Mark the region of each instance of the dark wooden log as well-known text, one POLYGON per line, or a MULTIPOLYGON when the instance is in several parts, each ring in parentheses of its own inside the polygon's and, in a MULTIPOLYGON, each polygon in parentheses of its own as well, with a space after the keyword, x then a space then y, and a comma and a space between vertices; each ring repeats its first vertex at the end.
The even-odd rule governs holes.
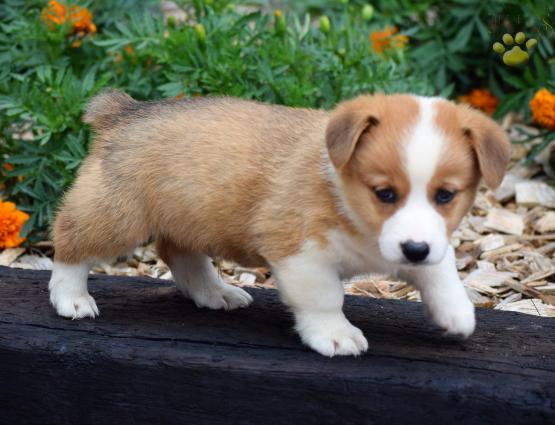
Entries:
POLYGON ((181 297, 170 282, 139 278, 90 276, 90 288, 102 312, 96 320, 71 321, 57 317, 47 301, 48 272, 0 268, 0 424, 53 424, 316 424, 526 424, 555 423, 555 321, 514 313, 479 310, 477 332, 468 342, 444 338, 424 320, 420 304, 347 296, 345 313, 363 331, 371 344, 368 353, 360 357, 325 358, 304 347, 292 330, 292 321, 273 290, 249 290, 256 300, 250 308, 231 312, 197 309, 191 302, 181 297))

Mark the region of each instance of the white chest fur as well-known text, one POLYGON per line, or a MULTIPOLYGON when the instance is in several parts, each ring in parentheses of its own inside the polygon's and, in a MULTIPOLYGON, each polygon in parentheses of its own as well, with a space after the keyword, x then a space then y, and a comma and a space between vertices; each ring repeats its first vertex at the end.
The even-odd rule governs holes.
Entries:
POLYGON ((322 261, 331 266, 337 271, 341 279, 348 279, 356 275, 371 273, 393 273, 393 267, 384 260, 379 251, 378 243, 375 239, 370 237, 364 238, 354 238, 339 230, 330 230, 328 234, 328 244, 324 249, 311 241, 307 242, 303 250, 304 255, 322 261))

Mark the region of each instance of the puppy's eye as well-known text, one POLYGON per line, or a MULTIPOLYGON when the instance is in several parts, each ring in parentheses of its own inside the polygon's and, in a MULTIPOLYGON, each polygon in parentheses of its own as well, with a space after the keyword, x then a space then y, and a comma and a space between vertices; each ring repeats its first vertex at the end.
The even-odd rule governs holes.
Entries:
POLYGON ((397 195, 394 189, 390 188, 385 188, 381 189, 374 189, 374 191, 379 200, 384 203, 395 203, 397 200, 397 195))
POLYGON ((456 194, 457 193, 446 189, 441 188, 439 189, 438 189, 435 195, 434 199, 437 204, 442 205, 446 204, 452 201, 456 194))

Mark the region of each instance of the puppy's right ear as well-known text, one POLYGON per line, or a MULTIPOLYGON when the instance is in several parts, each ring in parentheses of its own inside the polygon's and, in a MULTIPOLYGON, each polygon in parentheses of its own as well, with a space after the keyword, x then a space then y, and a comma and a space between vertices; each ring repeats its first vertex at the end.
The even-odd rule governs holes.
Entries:
POLYGON ((332 112, 326 130, 326 143, 329 156, 331 161, 336 169, 341 169, 349 162, 362 135, 368 131, 373 127, 379 125, 379 120, 376 116, 372 115, 368 108, 370 101, 369 97, 365 96, 342 104, 332 112))

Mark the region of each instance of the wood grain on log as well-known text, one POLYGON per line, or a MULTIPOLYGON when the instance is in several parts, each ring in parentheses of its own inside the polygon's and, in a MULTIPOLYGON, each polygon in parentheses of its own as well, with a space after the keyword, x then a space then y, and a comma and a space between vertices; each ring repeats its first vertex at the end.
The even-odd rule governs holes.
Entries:
POLYGON ((345 314, 366 334, 371 348, 360 358, 325 358, 304 347, 292 330, 292 321, 273 290, 249 290, 256 300, 248 309, 230 312, 199 309, 181 296, 170 282, 141 278, 90 276, 90 289, 102 313, 96 320, 71 321, 56 316, 47 299, 48 272, 0 268, 0 424, 217 424, 458 424, 524 424, 555 423, 555 321, 516 313, 478 310, 476 335, 466 341, 444 338, 424 320, 421 304, 398 301, 387 301, 347 296, 345 314))

